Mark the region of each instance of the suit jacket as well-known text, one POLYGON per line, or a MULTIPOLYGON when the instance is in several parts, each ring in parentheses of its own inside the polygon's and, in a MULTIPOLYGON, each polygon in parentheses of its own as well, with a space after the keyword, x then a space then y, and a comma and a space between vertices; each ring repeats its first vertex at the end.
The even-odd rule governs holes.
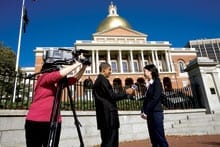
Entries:
POLYGON ((143 105, 141 110, 142 114, 143 112, 148 115, 152 113, 153 112, 159 112, 163 111, 162 104, 161 105, 162 91, 162 85, 159 78, 156 78, 152 84, 151 83, 145 95, 143 105))
POLYGON ((107 79, 101 74, 99 74, 93 86, 93 95, 95 99, 96 110, 96 114, 97 124, 98 129, 109 128, 119 128, 120 124, 119 123, 119 119, 117 106, 116 102, 119 100, 127 98, 127 94, 124 92, 120 94, 115 94, 113 91, 112 87, 107 79))

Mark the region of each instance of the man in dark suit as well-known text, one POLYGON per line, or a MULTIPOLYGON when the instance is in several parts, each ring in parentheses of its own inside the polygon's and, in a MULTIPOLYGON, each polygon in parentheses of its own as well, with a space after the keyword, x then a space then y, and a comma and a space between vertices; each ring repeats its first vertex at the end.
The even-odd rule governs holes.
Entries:
POLYGON ((147 124, 150 138, 152 145, 152 147, 168 147, 168 145, 167 141, 165 137, 163 122, 164 117, 163 112, 162 103, 161 105, 162 91, 162 85, 159 78, 159 74, 157 69, 155 65, 151 64, 150 65, 146 65, 144 68, 144 75, 146 79, 147 83, 147 88, 144 99, 143 105, 141 111, 141 116, 142 118, 147 120, 147 124))
POLYGON ((125 91, 120 94, 118 94, 114 93, 109 81, 107 78, 111 75, 111 66, 107 63, 101 63, 99 67, 100 73, 97 77, 97 78, 93 86, 93 92, 95 100, 96 107, 96 111, 97 127, 100 131, 102 143, 101 141, 101 147, 118 147, 119 142, 118 131, 120 125, 119 124, 119 119, 117 106, 116 101, 120 100, 125 99, 127 98, 128 94, 130 95, 134 93, 134 89, 130 88, 126 89, 125 91))

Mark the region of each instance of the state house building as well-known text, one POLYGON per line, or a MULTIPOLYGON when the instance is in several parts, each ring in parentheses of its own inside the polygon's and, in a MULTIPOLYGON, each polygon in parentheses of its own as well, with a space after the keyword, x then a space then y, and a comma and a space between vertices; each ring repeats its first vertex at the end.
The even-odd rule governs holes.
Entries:
MULTIPOLYGON (((169 41, 148 41, 148 35, 138 31, 134 30, 128 22, 117 13, 117 7, 111 3, 108 10, 108 14, 104 20, 98 25, 97 30, 92 36, 92 40, 76 40, 73 47, 68 47, 71 49, 83 49, 88 50, 90 55, 92 59, 92 64, 89 66, 81 79, 81 83, 87 81, 88 79, 94 81, 96 77, 99 72, 99 65, 103 62, 107 62, 111 64, 112 74, 109 79, 112 85, 130 86, 133 83, 137 82, 142 83, 144 82, 143 71, 143 67, 147 64, 155 64, 159 70, 161 82, 163 83, 164 89, 182 88, 190 85, 187 72, 184 72, 184 70, 189 61, 196 58, 196 53, 194 48, 173 48, 169 41)), ((42 58, 44 50, 53 49, 58 49, 55 47, 36 47, 35 52, 36 59, 35 64, 35 72, 39 71, 41 67, 43 62, 42 58)))

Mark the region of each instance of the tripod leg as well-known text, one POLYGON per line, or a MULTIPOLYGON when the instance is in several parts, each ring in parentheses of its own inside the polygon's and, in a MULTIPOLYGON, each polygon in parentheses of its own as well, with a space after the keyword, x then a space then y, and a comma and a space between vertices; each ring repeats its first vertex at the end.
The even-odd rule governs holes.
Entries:
POLYGON ((55 146, 55 142, 58 125, 58 117, 60 113, 60 105, 62 92, 63 86, 63 84, 62 79, 58 84, 58 86, 55 98, 54 97, 54 101, 51 113, 50 124, 50 130, 49 134, 47 147, 53 147, 55 146))
POLYGON ((67 85, 68 96, 70 100, 71 109, 73 113, 75 124, 75 125, 77 129, 78 136, 80 141, 80 147, 84 147, 84 143, 82 137, 80 127, 81 125, 77 117, 74 107, 73 101, 71 96, 71 92, 68 86, 67 85))

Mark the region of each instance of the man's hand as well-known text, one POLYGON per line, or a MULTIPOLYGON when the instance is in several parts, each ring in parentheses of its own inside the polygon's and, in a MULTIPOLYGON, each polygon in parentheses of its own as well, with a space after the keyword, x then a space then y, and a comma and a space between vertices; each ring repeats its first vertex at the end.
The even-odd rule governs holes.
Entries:
POLYGON ((141 118, 145 119, 146 121, 147 119, 147 115, 143 113, 141 113, 141 118))

